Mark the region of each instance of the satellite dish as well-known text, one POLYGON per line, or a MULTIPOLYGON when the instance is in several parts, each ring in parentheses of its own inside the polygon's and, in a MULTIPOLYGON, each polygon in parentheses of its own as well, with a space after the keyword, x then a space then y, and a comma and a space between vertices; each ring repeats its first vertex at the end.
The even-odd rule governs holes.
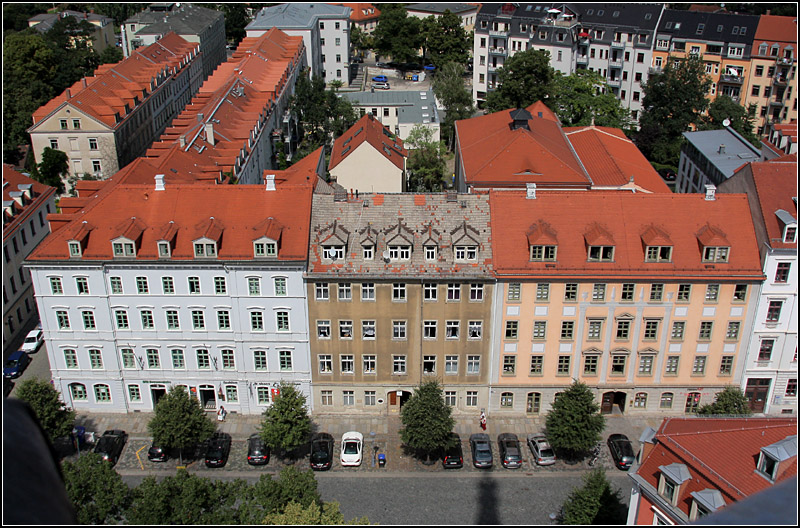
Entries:
POLYGON ((382 252, 382 256, 384 260, 388 262, 390 259, 390 254, 388 250, 386 250, 382 252))
POLYGON ((723 126, 728 127, 730 126, 731 122, 730 120, 726 118, 723 122, 723 126))

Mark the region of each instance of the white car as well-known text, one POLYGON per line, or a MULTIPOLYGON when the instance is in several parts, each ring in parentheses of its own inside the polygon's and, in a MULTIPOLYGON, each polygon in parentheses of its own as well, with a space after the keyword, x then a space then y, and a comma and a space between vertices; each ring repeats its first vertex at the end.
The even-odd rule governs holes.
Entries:
POLYGON ((363 436, 360 432, 351 431, 343 434, 341 442, 341 450, 340 461, 342 466, 359 466, 362 461, 363 436))
POLYGON ((34 329, 28 333, 22 345, 21 350, 27 353, 32 353, 36 352, 43 342, 43 333, 41 329, 34 329))

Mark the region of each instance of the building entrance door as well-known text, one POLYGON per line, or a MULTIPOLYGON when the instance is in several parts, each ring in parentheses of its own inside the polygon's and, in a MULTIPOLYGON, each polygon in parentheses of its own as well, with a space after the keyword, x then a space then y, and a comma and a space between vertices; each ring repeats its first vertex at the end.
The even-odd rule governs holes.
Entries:
POLYGON ((768 378, 764 379, 758 378, 750 378, 747 383, 745 392, 745 396, 749 403, 750 409, 755 413, 760 413, 764 412, 766 402, 770 387, 771 380, 768 378))

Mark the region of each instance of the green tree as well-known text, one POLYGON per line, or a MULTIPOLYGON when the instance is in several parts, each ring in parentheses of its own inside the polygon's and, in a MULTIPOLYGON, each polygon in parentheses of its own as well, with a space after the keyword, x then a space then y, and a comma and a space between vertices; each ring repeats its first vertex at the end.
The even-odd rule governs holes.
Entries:
POLYGON ((358 524, 365 525, 370 524, 367 518, 354 519, 347 523, 344 522, 344 517, 340 511, 338 502, 333 502, 325 503, 321 505, 315 502, 305 508, 299 503, 293 501, 287 504, 283 512, 268 514, 263 523, 269 525, 339 525, 348 524, 353 525, 358 524))
POLYGON ((705 67, 701 57, 691 56, 685 59, 670 57, 661 73, 652 74, 643 86, 643 107, 639 122, 641 127, 634 139, 638 147, 648 160, 677 167, 679 158, 683 132, 689 130, 690 124, 700 124, 702 113, 708 108, 708 100, 706 96, 712 82, 705 72, 705 67))
POLYGON ((425 41, 426 55, 429 60, 437 69, 450 62, 458 63, 463 68, 467 64, 472 46, 472 39, 462 26, 460 17, 452 13, 448 9, 441 17, 430 16, 424 20, 423 29, 425 41))
POLYGON ((451 151, 454 147, 454 121, 471 118, 475 111, 471 93, 465 86, 463 77, 464 69, 461 64, 450 62, 438 68, 433 79, 432 85, 435 95, 444 108, 445 116, 441 123, 442 136, 451 151))
POLYGON ((45 13, 51 8, 52 4, 42 3, 9 3, 3 3, 3 28, 4 34, 10 31, 24 31, 28 26, 28 19, 36 15, 45 13))
POLYGON ((246 5, 239 3, 217 3, 212 6, 208 6, 223 13, 225 18, 225 31, 227 40, 233 44, 236 45, 244 39, 246 35, 246 27, 250 20, 247 14, 246 5))
POLYGON ((554 108, 554 99, 550 97, 555 91, 554 79, 555 75, 553 69, 550 65, 550 56, 548 51, 531 49, 523 52, 519 52, 505 61, 504 65, 498 69, 497 79, 500 86, 494 91, 489 93, 486 100, 486 109, 491 113, 512 108, 524 108, 535 102, 540 100, 550 108, 554 108))
POLYGON ((323 504, 317 488, 317 482, 311 470, 300 471, 295 466, 289 466, 281 470, 278 479, 274 479, 269 475, 263 475, 255 484, 247 487, 241 495, 241 502, 238 513, 238 524, 255 524, 262 523, 266 516, 271 513, 282 513, 289 503, 295 503, 303 508, 307 508, 313 504, 323 504))
POLYGON ((69 435, 72 430, 75 419, 75 412, 67 409, 64 403, 60 399, 60 394, 49 381, 32 378, 24 381, 20 384, 15 393, 18 398, 28 403, 35 413, 43 429, 52 443, 58 438, 69 435))
POLYGON ((587 126, 593 123, 599 126, 604 126, 618 128, 624 128, 631 126, 628 111, 621 106, 620 102, 607 87, 605 80, 599 73, 583 69, 571 75, 564 75, 556 71, 554 82, 555 111, 564 126, 568 127, 577 126, 587 126))
POLYGON ((605 525, 624 524, 626 520, 627 509, 618 490, 613 490, 602 468, 597 468, 583 476, 584 485, 573 489, 570 495, 562 507, 559 524, 570 525, 589 525, 596 524, 605 525))
POLYGON ((42 161, 38 165, 35 171, 32 171, 31 176, 39 182, 56 188, 59 194, 64 192, 64 187, 62 178, 68 174, 69 167, 66 153, 49 147, 45 147, 41 157, 42 161))
POLYGON ((720 392, 716 394, 713 403, 704 405, 697 412, 698 415, 734 415, 739 416, 752 414, 747 398, 738 386, 727 386, 720 392))
POLYGON ((130 17, 146 8, 148 4, 136 3, 103 3, 92 3, 90 6, 96 13, 104 15, 114 19, 115 26, 121 26, 124 21, 130 17))
POLYGON ((729 126, 757 148, 761 148, 761 140, 754 132, 755 121, 757 105, 753 103, 746 109, 735 101, 729 95, 719 94, 715 100, 709 104, 707 115, 703 116, 702 121, 698 126, 698 130, 710 130, 721 129, 726 126, 724 123, 726 119, 729 121, 729 126))
MULTIPOLYGON (((391 56, 394 61, 402 63, 411 62, 417 58, 419 49, 425 40, 422 31, 422 21, 415 17, 409 17, 404 7, 398 6, 385 9, 381 6, 381 13, 378 20, 378 24, 373 33, 375 50, 383 57, 391 56)), ((388 7, 391 4, 383 4, 388 7)))
POLYGON ((305 396, 293 385, 285 381, 281 381, 278 394, 274 399, 273 404, 264 411, 260 429, 260 434, 265 443, 273 449, 287 453, 301 445, 307 441, 311 431, 311 420, 308 413, 305 396))
POLYGON ((99 58, 99 64, 116 64, 124 59, 123 53, 121 48, 116 46, 108 46, 100 53, 99 58))
POLYGON ((64 461, 63 466, 64 480, 67 494, 76 511, 78 522, 85 525, 92 524, 116 524, 124 518, 124 513, 130 502, 130 494, 128 486, 123 482, 121 477, 110 465, 102 462, 100 455, 93 453, 85 453, 73 461, 64 461))
POLYGON ((350 37, 350 43, 355 53, 359 54, 372 48, 374 44, 373 36, 361 30, 355 23, 351 24, 350 37))
POLYGON ((184 386, 175 386, 165 395, 161 398, 156 406, 154 415, 148 424, 148 429, 152 436, 154 444, 170 449, 179 449, 182 464, 183 451, 205 441, 215 432, 216 424, 206 414, 197 398, 188 394, 184 386))
POLYGON ((586 451, 600 441, 600 436, 605 424, 605 419, 599 412, 599 406, 595 401, 593 394, 586 384, 576 381, 558 396, 546 418, 546 425, 547 435, 551 445, 555 450, 559 451, 563 458, 572 459, 577 459, 579 454, 586 451))
POLYGON ((405 146, 412 149, 409 158, 407 168, 409 174, 407 188, 408 192, 439 192, 443 190, 445 184, 446 168, 444 157, 446 153, 445 142, 433 140, 433 129, 421 124, 416 124, 410 132, 405 142, 405 146))
MULTIPOLYGON (((314 76, 311 80, 305 74, 298 76, 295 93, 290 100, 291 109, 298 117, 300 121, 300 132, 303 139, 297 151, 309 153, 324 145, 331 146, 334 138, 342 134, 357 121, 358 116, 350 101, 344 97, 339 97, 333 89, 326 90, 324 80, 319 76, 314 76)), ((296 160, 302 158, 295 153, 296 160)))
POLYGON ((450 446, 452 441, 451 435, 455 422, 451 415, 451 407, 446 404, 443 397, 442 389, 437 380, 433 380, 423 383, 415 389, 413 394, 401 409, 401 419, 403 426, 400 430, 401 439, 404 444, 430 459, 431 454, 436 451, 450 446))
POLYGON ((56 71, 52 82, 58 94, 85 76, 90 75, 99 64, 99 56, 90 44, 93 39, 94 26, 86 20, 78 20, 74 17, 69 16, 57 20, 49 31, 44 34, 45 40, 57 56, 56 71))

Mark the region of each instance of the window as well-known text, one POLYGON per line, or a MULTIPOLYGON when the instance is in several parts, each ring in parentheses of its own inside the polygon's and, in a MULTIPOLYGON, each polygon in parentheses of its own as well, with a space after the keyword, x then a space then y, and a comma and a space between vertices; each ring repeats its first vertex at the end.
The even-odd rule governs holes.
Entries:
POLYGON ((289 317, 289 313, 285 311, 277 311, 276 314, 276 327, 278 332, 290 332, 289 317))
POLYGON ((650 295, 650 302, 657 302, 662 301, 663 297, 664 288, 664 284, 657 283, 655 284, 651 284, 650 295))
POLYGON ((354 373, 354 355, 343 355, 340 357, 341 367, 341 372, 350 374, 354 373))
POLYGON ((672 246, 647 246, 646 251, 646 262, 670 262, 671 260, 672 246))
POLYGON ((102 369, 103 367, 102 355, 100 350, 94 349, 90 349, 88 352, 90 364, 90 369, 102 369))
POLYGON ((503 392, 501 395, 500 405, 504 408, 509 408, 513 407, 513 393, 507 392, 503 392))
POLYGON ((788 379, 786 387, 785 396, 790 397, 797 397, 797 379, 795 378, 793 379, 788 379))
POLYGON ((202 243, 198 242, 194 244, 194 257, 216 257, 216 243, 202 243))
MULTIPOLYGON (((71 257, 80 257, 81 255, 81 247, 79 243, 77 242, 69 242, 68 245, 69 249, 69 253, 71 257)), ((15 245, 16 243, 16 239, 14 239, 15 245)), ((16 250, 15 248, 15 252, 16 254, 16 250)))
POLYGON ((111 403, 111 392, 109 386, 104 384, 99 384, 94 386, 95 398, 98 403, 111 403))
POLYGON ((796 233, 797 229, 793 226, 786 226, 784 233, 783 242, 788 243, 794 243, 796 239, 796 233))
POLYGON ((428 261, 435 261, 437 257, 437 248, 436 246, 432 246, 428 245, 430 246, 424 246, 425 256, 425 260, 428 261))
POLYGON ((204 312, 201 310, 192 310, 191 314, 192 318, 193 330, 205 330, 204 319, 204 312))
POLYGON ((329 339, 331 330, 330 327, 330 320, 317 320, 317 330, 318 338, 323 339, 329 339))
POLYGON ((512 340, 516 340, 518 337, 518 321, 506 321, 505 339, 512 340))
POLYGON ((509 283, 508 286, 507 301, 519 301, 521 292, 521 283, 509 283))
POLYGON ((739 337, 740 327, 741 323, 737 321, 730 321, 727 328, 726 335, 726 339, 737 340, 739 337))
POLYGON ((178 370, 185 369, 185 355, 183 350, 179 349, 171 349, 171 355, 173 368, 178 370))
POLYGON ((536 300, 539 301, 545 301, 549 300, 550 287, 550 283, 537 283, 536 300))
POLYGON ((482 284, 476 284, 472 283, 474 284, 470 284, 470 301, 483 301, 484 288, 482 284))
POLYGON ((557 375, 569 375, 571 359, 571 357, 567 355, 560 355, 558 358, 557 375))
POLYGON ((406 355, 393 355, 393 374, 406 374, 406 355))
POLYGON ((468 339, 475 340, 482 338, 482 321, 468 321, 468 339))
POLYGON ((445 358, 445 374, 452 375, 456 375, 458 372, 458 355, 446 355, 445 358))
POLYGON ((292 352, 288 350, 280 350, 279 353, 279 363, 281 371, 292 371, 292 352))
POLYGON ((393 283, 393 301, 406 301, 406 287, 405 283, 393 283))
POLYGON ((135 359, 134 357, 133 350, 128 348, 124 348, 120 350, 122 360, 123 368, 132 369, 136 367, 135 359))
POLYGON ((630 337, 630 329, 631 321, 627 320, 618 320, 616 324, 616 340, 628 340, 630 337))
POLYGON ((574 335, 574 321, 563 321, 561 329, 561 340, 569 340, 573 339, 574 335))
POLYGON ((270 403, 270 387, 257 387, 257 403, 260 405, 266 405, 270 403))
POLYGON ((225 397, 228 402, 234 403, 238 402, 238 388, 234 385, 225 385, 225 397))
POLYGON ((465 403, 467 407, 477 407, 478 403, 478 391, 466 391, 466 399, 465 403))
POLYGON ((649 320, 645 320, 644 340, 655 340, 658 338, 659 326, 660 321, 651 319, 649 320))
POLYGON ((676 340, 683 340, 685 331, 685 321, 674 321, 673 324, 671 334, 671 339, 676 340))
POLYGON ((461 291, 460 284, 454 283, 448 283, 447 288, 447 301, 460 301, 460 293, 461 291))
POLYGON ((250 313, 251 317, 251 331, 264 331, 263 316, 262 312, 258 311, 254 311, 250 313))
POLYGON ((423 321, 423 337, 426 339, 436 339, 437 335, 437 321, 433 320, 423 321))
POLYGON ((340 339, 352 339, 352 320, 341 320, 339 323, 339 327, 340 339))
POLYGON ((88 278, 78 277, 80 278, 76 278, 76 282, 77 292, 80 295, 89 295, 88 278))
POLYGON ((410 260, 411 246, 405 245, 400 246, 394 245, 388 246, 390 260, 410 260))
POLYGON ((629 283, 622 284, 621 301, 625 301, 629 302, 634 300, 634 294, 635 284, 629 283))
POLYGON ((115 316, 117 329, 129 329, 129 323, 127 313, 127 311, 123 310, 115 310, 115 316))
POLYGON ((253 352, 254 356, 254 367, 256 371, 262 371, 267 370, 267 358, 266 351, 261 350, 257 350, 253 352))
POLYGON ((679 356, 673 355, 667 357, 666 365, 665 370, 665 374, 669 376, 673 376, 677 375, 678 371, 679 360, 679 356))
POLYGON ((167 330, 177 330, 180 328, 178 314, 177 310, 166 310, 167 330))
POLYGON ((438 289, 436 284, 427 283, 423 285, 423 299, 427 301, 437 301, 437 295, 438 289))
POLYGON ((110 288, 112 294, 123 294, 123 289, 122 282, 120 277, 112 276, 110 279, 110 288))
POLYGON ((652 373, 652 368, 654 359, 654 355, 643 355, 640 357, 639 368, 639 375, 646 376, 650 376, 652 373))
POLYGON ((706 291, 705 300, 707 302, 717 302, 718 298, 720 286, 719 284, 709 284, 706 291))
POLYGON ((766 322, 771 323, 776 323, 779 321, 782 308, 783 300, 775 300, 769 302, 766 318, 766 322))
POLYGON ((728 355, 726 356, 722 356, 720 367, 719 376, 730 376, 733 371, 733 366, 734 356, 728 355))
POLYGON ((745 302, 747 295, 747 284, 736 284, 735 286, 733 298, 734 302, 745 302))
POLYGON ((147 277, 136 277, 137 293, 143 295, 149 293, 149 289, 147 277))
POLYGON ((690 300, 691 290, 691 284, 679 284, 678 289, 677 297, 677 301, 682 302, 687 302, 690 300))
POLYGON ((333 398, 332 391, 330 390, 322 390, 321 393, 321 402, 323 406, 332 406, 333 404, 333 398))
POLYGON ((315 294, 316 300, 329 300, 329 288, 327 283, 317 283, 315 286, 315 294))
POLYGON ((361 301, 374 301, 376 297, 375 294, 375 283, 361 283, 361 301))
POLYGON ((199 277, 188 277, 189 294, 199 294, 201 293, 199 277))
POLYGON ((705 368, 707 356, 696 356, 694 360, 692 372, 693 375, 705 375, 705 368))
POLYGON ((362 320, 362 339, 370 340, 375 339, 376 335, 376 331, 375 320, 362 320))
POLYGON ((774 282, 779 283, 786 283, 788 280, 791 263, 789 262, 780 262, 777 266, 774 282))
POLYGON ((606 284, 596 283, 593 287, 592 300, 595 301, 605 301, 606 284))
POLYGON ((93 311, 82 311, 82 317, 85 330, 96 330, 96 325, 93 311))
POLYGON ((338 292, 338 301, 350 301, 352 298, 352 288, 350 283, 340 283, 337 288, 338 292))
POLYGON ((458 339, 460 332, 460 322, 456 320, 454 321, 446 321, 446 333, 445 337, 448 339, 458 339))
POLYGON ((584 359, 584 369, 583 371, 584 375, 596 375, 597 373, 599 355, 586 355, 584 359))
POLYGON ((157 349, 147 349, 146 351, 147 363, 148 369, 160 369, 160 360, 159 353, 157 349))
MULTIPOLYGON (((226 281, 225 277, 214 277, 214 286, 216 295, 223 295, 227 294, 226 281)), ((248 278, 248 284, 252 279, 248 278)), ((253 295, 252 291, 250 294, 253 295)))
POLYGON ((611 356, 611 368, 610 375, 615 376, 621 376, 625 374, 626 363, 627 361, 627 356, 622 354, 617 354, 611 356))
POLYGON ((158 251, 159 257, 166 258, 170 257, 170 246, 168 242, 158 242, 158 251))
POLYGON ((217 310, 218 330, 231 330, 230 311, 228 310, 217 310))
POLYGON ((162 277, 162 286, 164 294, 175 294, 174 285, 174 281, 172 277, 162 277))
POLYGON ((100 160, 92 160, 92 169, 94 174, 98 173, 102 171, 101 163, 100 160))
POLYGON ((614 251, 614 246, 589 246, 588 257, 588 261, 613 261, 614 251))
POLYGON ((770 361, 772 352, 774 345, 775 339, 762 339, 760 343, 759 353, 758 357, 758 361, 770 361))
POLYGON ((587 340, 600 340, 602 333, 602 328, 603 320, 589 320, 587 336, 587 340))
POLYGON ((530 248, 530 261, 556 261, 556 256, 557 246, 553 245, 531 245, 530 248))
POLYGON ((729 247, 717 247, 709 246, 704 248, 703 259, 704 262, 728 262, 729 247))
POLYGON ((73 401, 76 400, 84 401, 88 399, 88 397, 85 385, 78 383, 73 383, 69 386, 73 401))
POLYGON ((467 374, 472 375, 476 375, 480 373, 480 355, 468 355, 467 358, 467 374))
POLYGON ((477 258, 477 246, 455 246, 455 260, 460 261, 475 261, 477 258))
POLYGON ((76 129, 80 129, 81 127, 81 123, 80 119, 73 119, 72 122, 73 128, 76 129))
POLYGON ((352 390, 343 390, 343 405, 346 406, 350 406, 354 405, 354 391, 352 390))
POLYGON ((67 311, 61 310, 56 310, 56 317, 59 330, 70 330, 70 324, 68 315, 67 311))
POLYGON ((393 331, 392 338, 395 339, 399 339, 406 340, 406 321, 393 321, 392 323, 393 327, 393 331))
POLYGON ((516 365, 516 355, 503 355, 503 374, 514 374, 516 365))
POLYGON ((112 244, 113 251, 114 257, 127 256, 135 256, 135 249, 133 243, 125 242, 116 242, 112 244))
POLYGON ((362 355, 363 372, 366 374, 376 374, 376 355, 362 355))
POLYGON ((423 374, 435 374, 436 370, 436 355, 423 355, 423 374))
POLYGON ((50 277, 50 281, 51 293, 54 295, 63 295, 62 279, 58 277, 50 277))

